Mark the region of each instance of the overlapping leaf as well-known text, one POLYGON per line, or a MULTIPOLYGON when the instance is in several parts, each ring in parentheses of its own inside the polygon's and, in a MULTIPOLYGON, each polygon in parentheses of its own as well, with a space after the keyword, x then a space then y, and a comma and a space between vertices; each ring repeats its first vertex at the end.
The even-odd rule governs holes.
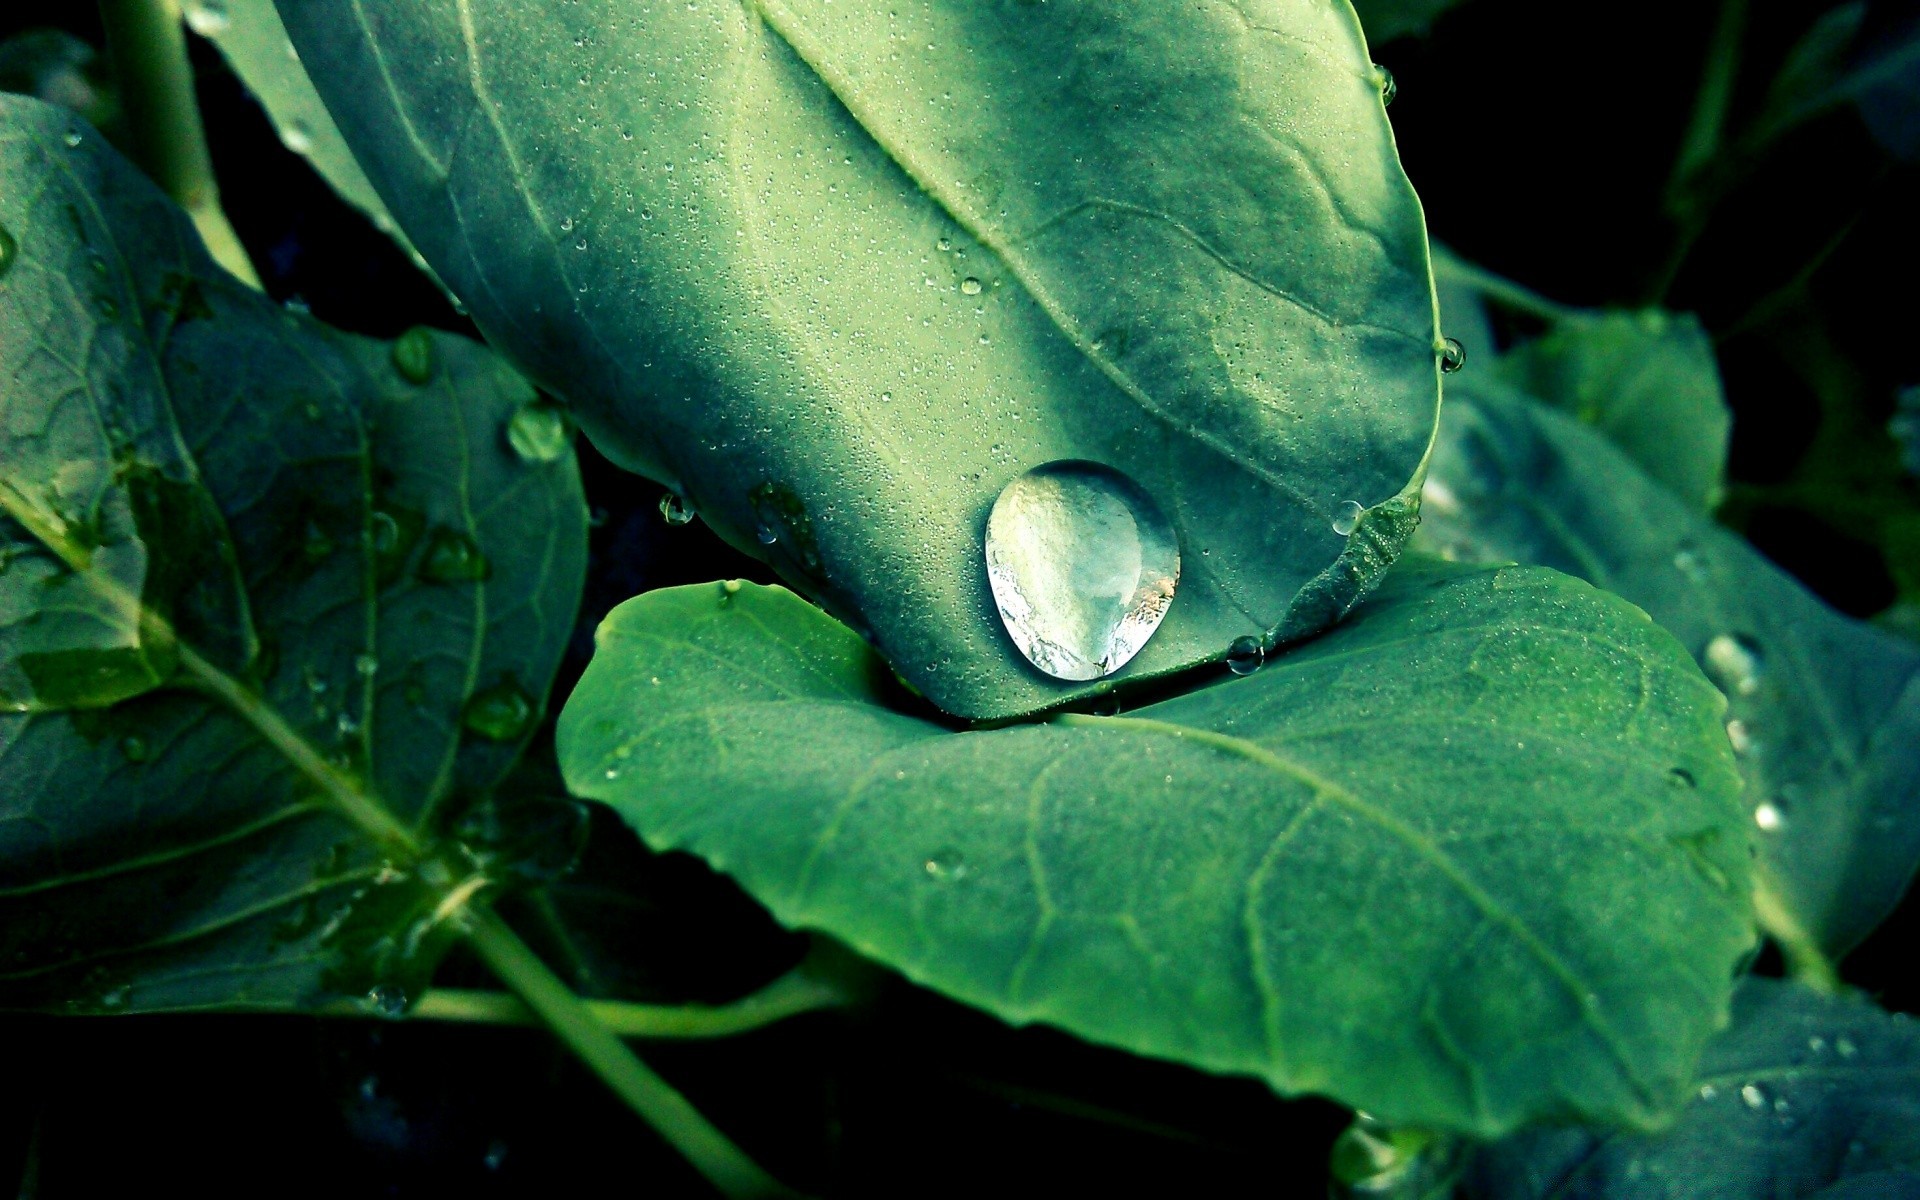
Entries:
POLYGON ((1671 1130, 1655 1136, 1568 1129, 1527 1134, 1481 1153, 1467 1181, 1465 1195, 1485 1200, 1767 1200, 1784 1196, 1894 1200, 1920 1196, 1920 1029, 1909 1018, 1887 1015, 1859 997, 1822 995, 1799 985, 1751 978, 1736 993, 1732 1026, 1708 1045, 1693 1099, 1671 1130))
MULTIPOLYGON (((429 842, 449 810, 498 781, 530 731, 574 615, 584 564, 584 507, 564 428, 524 382, 479 347, 452 337, 412 333, 396 346, 340 335, 241 288, 210 263, 181 214, 71 116, 31 101, 0 97, 0 222, 17 244, 17 259, 0 282, 0 327, 6 335, 5 419, 16 433, 93 396, 96 411, 141 411, 170 441, 133 440, 116 456, 101 439, 48 442, 45 453, 8 457, 0 471, 11 494, 42 495, 59 469, 112 480, 165 468, 204 497, 212 520, 134 532, 149 561, 168 562, 185 536, 213 542, 194 559, 232 564, 249 602, 222 644, 257 645, 252 656, 217 656, 174 614, 178 659, 195 667, 110 708, 0 716, 0 1004, 92 1003, 123 1010, 298 1001, 348 976, 347 944, 404 958, 402 884, 383 890, 383 852, 326 800, 318 777, 336 771, 395 824, 429 842)), ((53 556, 0 575, 0 598, 26 622, 71 545, 50 534, 53 556)), ((131 609, 132 596, 82 578, 91 591, 131 609)))
POLYGON ((391 211, 494 342, 575 408, 594 441, 618 461, 683 491, 716 529, 867 630, 907 681, 949 711, 978 718, 1026 714, 1075 694, 1027 666, 998 625, 980 550, 987 509, 1011 478, 1052 459, 1096 459, 1136 478, 1177 524, 1184 553, 1181 591, 1164 626, 1126 672, 1136 680, 1222 657, 1237 636, 1295 637, 1336 619, 1386 567, 1412 524, 1409 488, 1429 443, 1437 401, 1433 300, 1420 210, 1397 162, 1373 70, 1348 7, 1311 0, 1195 5, 955 0, 637 4, 625 0, 499 5, 283 0, 279 9, 331 112, 391 211), (1374 510, 1350 541, 1332 520, 1350 502, 1374 510))
POLYGON ((1482 380, 1451 390, 1429 480, 1420 543, 1429 549, 1467 560, 1536 562, 1575 574, 1639 604, 1691 651, 1729 697, 1728 725, 1747 784, 1747 803, 1763 833, 1760 844, 1775 933, 1840 954, 1858 942, 1900 901, 1920 857, 1920 658, 1914 645, 1833 612, 1758 553, 1655 483, 1596 431, 1482 380))
POLYGON ((596 658, 560 718, 561 765, 575 794, 608 801, 653 845, 691 850, 737 878, 786 923, 823 929, 920 981, 1017 1022, 1044 1021, 1135 1051, 1263 1077, 1285 1091, 1320 1091, 1391 1120, 1491 1135, 1543 1117, 1651 1125, 1677 1103, 1700 1045, 1721 1020, 1735 962, 1751 942, 1746 900, 1749 846, 1717 695, 1673 641, 1630 607, 1551 571, 1403 568, 1347 622, 1258 671, 1128 713, 961 734, 889 706, 885 668, 858 636, 783 590, 719 584, 649 593, 617 609, 600 628, 596 658))

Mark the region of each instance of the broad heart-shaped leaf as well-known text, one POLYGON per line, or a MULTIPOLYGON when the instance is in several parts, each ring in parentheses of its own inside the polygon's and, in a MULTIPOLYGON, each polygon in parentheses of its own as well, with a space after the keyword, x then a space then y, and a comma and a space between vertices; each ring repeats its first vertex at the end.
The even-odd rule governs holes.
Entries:
POLYGON ((1438 397, 1434 304, 1422 216, 1400 167, 1355 17, 1341 0, 1179 4, 1005 0, 538 0, 530 3, 280 0, 280 11, 335 119, 393 214, 496 345, 572 407, 603 451, 686 494, 717 531, 865 630, 909 683, 947 711, 973 718, 1020 716, 1111 684, 1062 684, 1028 665, 1002 630, 988 587, 981 538, 995 496, 1023 471, 1056 460, 1095 460, 1135 478, 1177 525, 1184 570, 1169 617, 1121 678, 1139 681, 1224 656, 1236 637, 1287 640, 1331 623, 1383 572, 1411 528, 1413 480, 1433 434, 1438 397), (1333 526, 1350 502, 1374 510, 1350 539, 1333 526))
POLYGON ((1891 1016, 1858 997, 1825 995, 1797 984, 1749 978, 1735 994, 1732 1026, 1708 1044, 1693 1098, 1671 1130, 1654 1136, 1564 1129, 1525 1134, 1482 1152, 1469 1175, 1464 1195, 1477 1200, 1759 1200, 1807 1196, 1869 1200, 1909 1200, 1920 1195, 1920 1027, 1904 1016, 1891 1016))
MULTIPOLYGON (((69 322, 93 322, 92 344, 130 346, 125 370, 104 359, 94 387, 120 395, 139 385, 156 412, 165 412, 230 536, 262 650, 246 673, 225 672, 183 635, 176 684, 101 710, 0 716, 0 1006, 101 1005, 122 1010, 297 1002, 364 966, 346 947, 395 958, 411 885, 375 888, 385 853, 327 803, 319 777, 335 771, 424 841, 450 809, 501 778, 530 730, 571 625, 584 571, 585 509, 571 454, 526 460, 509 448, 508 422, 557 419, 526 383, 481 348, 454 337, 412 333, 396 347, 338 334, 245 290, 210 263, 182 214, 71 116, 32 101, 0 97, 0 220, 18 241, 19 262, 0 284, 0 327, 12 343, 58 351, 76 336, 69 322), (95 278, 81 244, 119 285, 115 310, 38 302, 59 269, 76 266, 80 288, 95 278)), ((8 378, 9 404, 35 400, 34 375, 8 378)), ((10 487, 32 482, 32 461, 0 464, 10 487)))
POLYGON ((1747 803, 1762 828, 1760 850, 1771 903, 1761 915, 1789 944, 1810 940, 1833 955, 1858 943, 1899 901, 1920 860, 1920 682, 1920 648, 1835 613, 1747 545, 1649 479, 1599 433, 1497 386, 1464 378, 1450 395, 1428 482, 1418 545, 1462 560, 1535 562, 1575 574, 1639 604, 1694 654, 1729 696, 1729 727, 1747 783, 1747 803))
POLYGON ((1543 1117, 1651 1125, 1677 1104, 1701 1043, 1722 1019, 1736 961, 1749 945, 1747 832, 1716 694, 1674 642, 1629 606, 1554 572, 1427 565, 1401 569, 1348 621, 1257 671, 1128 713, 961 733, 887 707, 884 667, 856 635, 784 590, 719 583, 645 594, 615 610, 598 631, 598 653, 560 717, 561 767, 574 793, 608 802, 653 846, 693 851, 734 876, 786 924, 822 929, 917 980, 1016 1022, 1042 1021, 1133 1051, 1265 1078, 1282 1091, 1319 1091, 1393 1121, 1491 1136, 1543 1117))
POLYGON ((1701 511, 1715 507, 1722 492, 1731 423, 1711 339, 1693 315, 1645 311, 1585 314, 1559 323, 1545 335, 1500 357, 1494 373, 1537 399, 1568 412, 1605 434, 1645 472, 1701 511))
MULTIPOLYGON (((167 339, 177 305, 147 307, 147 301, 177 287, 163 255, 115 258, 105 214, 68 185, 70 151, 58 140, 44 147, 15 140, 0 150, 8 164, 0 216, 0 444, 0 711, 41 711, 108 704, 156 687, 174 669, 172 640, 139 615, 139 608, 160 615, 226 667, 244 665, 255 649, 239 577, 224 527, 171 414, 155 345, 167 339), (67 543, 83 569, 77 573, 45 546, 48 539, 67 543), (116 603, 118 595, 139 597, 139 607, 116 603)), ((129 235, 178 256, 182 235, 163 199, 138 188, 133 195, 113 195, 129 235)))

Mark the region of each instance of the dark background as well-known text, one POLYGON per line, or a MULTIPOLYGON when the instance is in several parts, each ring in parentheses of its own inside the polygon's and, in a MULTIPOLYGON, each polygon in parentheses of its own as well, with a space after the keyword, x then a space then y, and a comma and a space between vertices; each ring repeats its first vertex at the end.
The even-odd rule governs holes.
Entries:
MULTIPOLYGON (((1888 609, 1920 570, 1895 528, 1920 506, 1885 431, 1897 387, 1917 382, 1920 172, 1880 149, 1850 110, 1833 113, 1791 134, 1721 206, 1682 260, 1662 196, 1696 87, 1715 5, 1659 0, 1588 5, 1476 0, 1442 19, 1431 36, 1375 47, 1400 86, 1391 117, 1435 235, 1466 257, 1570 304, 1636 305, 1655 299, 1662 274, 1673 274, 1667 306, 1699 313, 1714 336, 1736 420, 1726 521, 1840 610, 1866 618, 1888 609), (1842 403, 1818 383, 1836 355, 1849 375, 1842 403)), ((691 1173, 541 1032, 267 1016, 97 1019, 0 1018, 0 1195, 22 1177, 45 1198, 189 1189, 198 1196, 706 1194, 691 1173)), ((839 1195, 1322 1195, 1326 1148, 1347 1117, 1330 1104, 1280 1101, 1260 1086, 1103 1051, 1044 1030, 1018 1031, 896 982, 859 1012, 812 1015, 728 1042, 643 1046, 644 1053, 771 1170, 798 1185, 839 1195)), ((390 337, 417 323, 474 332, 400 254, 286 148, 214 51, 195 41, 201 96, 226 208, 272 294, 344 329, 390 337)), ((584 858, 561 900, 594 907, 607 962, 624 964, 622 993, 664 1001, 725 1000, 779 974, 803 949, 727 883, 688 859, 650 857, 615 819, 594 813, 584 858)), ((581 443, 594 525, 588 595, 561 694, 584 664, 593 626, 614 603, 650 587, 766 572, 694 525, 670 529, 657 515, 658 488, 615 470, 581 443)), ((1772 0, 1754 6, 1732 124, 1753 114, 1781 57, 1826 4, 1772 0)), ((1920 930, 1913 899, 1845 965, 1847 977, 1897 1009, 1920 1010, 1920 993, 1898 973, 1920 930)), ((8 5, 0 34, 56 25, 98 44, 91 4, 41 1, 8 5)), ((484 982, 469 963, 454 960, 442 981, 484 982)), ((1884 4, 1872 19, 1890 24, 1908 15, 1884 4)), ((1531 332, 1511 318, 1497 327, 1509 338, 1531 332)))

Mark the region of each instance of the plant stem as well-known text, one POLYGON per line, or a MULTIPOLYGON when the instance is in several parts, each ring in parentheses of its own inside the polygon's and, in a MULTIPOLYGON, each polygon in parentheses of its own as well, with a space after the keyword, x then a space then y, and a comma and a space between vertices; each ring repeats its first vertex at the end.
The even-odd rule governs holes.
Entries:
POLYGON ((1770 880, 1763 877, 1756 881, 1753 900, 1756 921, 1762 931, 1772 938, 1778 946, 1793 978, 1821 992, 1832 993, 1839 991, 1840 981, 1835 967, 1811 935, 1807 933, 1776 893, 1770 880))
MULTIPOLYGON (((851 999, 836 987, 800 969, 735 1002, 717 1005, 651 1005, 607 1000, 582 1000, 589 1013, 610 1031, 620 1037, 666 1039, 704 1039, 728 1037, 762 1028, 799 1014, 844 1006, 851 999)), ((520 1026, 542 1025, 541 1017, 518 995, 493 990, 437 988, 427 991, 408 1013, 410 1019, 520 1026)), ((362 1004, 343 1002, 320 1009, 321 1016, 368 1016, 362 1004)))
POLYGON ((100 0, 99 7, 127 124, 131 156, 154 181, 188 213, 213 258, 237 278, 258 290, 261 282, 220 205, 218 190, 196 97, 178 0, 100 0))
POLYGON ((1670 210, 1679 215, 1685 204, 1686 183, 1720 152, 1736 78, 1741 46, 1745 30, 1749 0, 1723 0, 1710 39, 1692 114, 1667 186, 1667 200, 1670 210))
POLYGON ((473 910, 467 936, 473 949, 593 1072, 640 1115, 722 1193, 729 1198, 793 1197, 797 1194, 774 1180, 635 1054, 490 910, 473 910))
POLYGON ((1458 257, 1443 247, 1435 244, 1430 255, 1435 278, 1464 286, 1503 307, 1553 323, 1575 320, 1585 315, 1578 309, 1552 300, 1517 283, 1458 257))

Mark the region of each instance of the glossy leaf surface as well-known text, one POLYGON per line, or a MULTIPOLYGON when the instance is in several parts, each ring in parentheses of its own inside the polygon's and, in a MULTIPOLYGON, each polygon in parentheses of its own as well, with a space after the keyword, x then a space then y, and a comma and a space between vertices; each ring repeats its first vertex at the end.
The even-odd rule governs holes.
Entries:
MULTIPOLYGON (((99 394, 143 397, 205 489, 244 585, 260 652, 233 669, 180 627, 178 683, 99 710, 0 716, 0 1004, 133 1010, 301 1002, 327 987, 350 987, 373 959, 397 970, 436 933, 409 908, 422 893, 328 797, 331 780, 396 828, 429 842, 449 812, 499 779, 525 742, 570 628, 584 567, 585 510, 572 455, 537 463, 513 452, 506 433, 534 392, 493 356, 463 339, 417 332, 402 340, 421 383, 400 374, 393 346, 338 334, 242 288, 208 261, 187 221, 125 162, 56 108, 0 97, 0 221, 18 237, 20 259, 0 286, 0 329, 39 362, 78 340, 129 348, 123 359, 102 358, 91 380, 99 394), (116 310, 37 302, 62 278, 85 287, 100 276, 115 282, 116 310), (527 716, 514 727, 497 719, 503 688, 523 697, 527 716)), ((33 375, 9 379, 9 405, 42 401, 33 375)), ((101 447, 74 456, 103 476, 115 466, 101 447)), ((9 458, 0 472, 16 488, 34 462, 9 458)), ((136 600, 102 585, 93 590, 130 605, 136 600)))
POLYGON ((1789 942, 1807 938, 1833 955, 1852 947, 1895 906, 1920 862, 1920 814, 1912 802, 1920 783, 1920 652, 1911 643, 1835 613, 1746 544, 1648 478, 1598 432, 1495 385, 1469 380, 1451 391, 1426 495, 1420 545, 1462 560, 1535 562, 1577 575, 1639 604, 1692 652, 1729 698, 1728 726, 1747 785, 1746 800, 1758 826, 1767 887, 1778 901, 1768 923, 1789 942))
POLYGON ((1089 690, 1045 677, 1020 657, 995 616, 980 547, 988 509, 1008 480, 1049 461, 1094 460, 1130 475, 1175 521, 1187 570, 1166 623, 1121 678, 1142 679, 1219 658, 1238 636, 1296 637, 1333 621, 1383 572, 1412 525, 1407 491, 1429 443, 1437 402, 1434 305, 1420 208, 1398 164, 1372 66, 1350 9, 1314 0, 1192 5, 952 0, 469 4, 284 0, 279 8, 333 115, 393 214, 496 345, 574 407, 585 429, 611 457, 678 490, 726 537, 867 630, 907 681, 948 711, 975 718, 1028 714, 1089 690), (1374 511, 1351 539, 1333 528, 1348 503, 1374 511))
POLYGON ((1016 1022, 1044 1021, 1105 1043, 1331 1096, 1394 1121, 1493 1134, 1551 1116, 1650 1125, 1677 1104, 1700 1044, 1721 1019, 1735 962, 1751 941, 1745 892, 1749 847, 1717 696, 1674 642, 1631 608, 1553 572, 1426 567, 1402 569, 1348 621, 1258 671, 1127 713, 961 734, 890 706, 885 668, 855 634, 782 589, 717 584, 648 593, 617 609, 600 628, 597 655, 560 718, 561 766, 574 793, 610 802, 652 845, 691 850, 737 878, 784 922, 824 930, 922 982, 1016 1022))
POLYGON ((1693 1099, 1671 1131, 1654 1136, 1572 1130, 1525 1134, 1480 1155, 1463 1194, 1478 1200, 1767 1200, 1784 1196, 1817 1196, 1830 1200, 1903 1200, 1920 1194, 1920 1030, 1909 1017, 1888 1015, 1860 997, 1822 995, 1807 988, 1770 979, 1747 979, 1735 996, 1733 1025, 1708 1045, 1693 1099))

